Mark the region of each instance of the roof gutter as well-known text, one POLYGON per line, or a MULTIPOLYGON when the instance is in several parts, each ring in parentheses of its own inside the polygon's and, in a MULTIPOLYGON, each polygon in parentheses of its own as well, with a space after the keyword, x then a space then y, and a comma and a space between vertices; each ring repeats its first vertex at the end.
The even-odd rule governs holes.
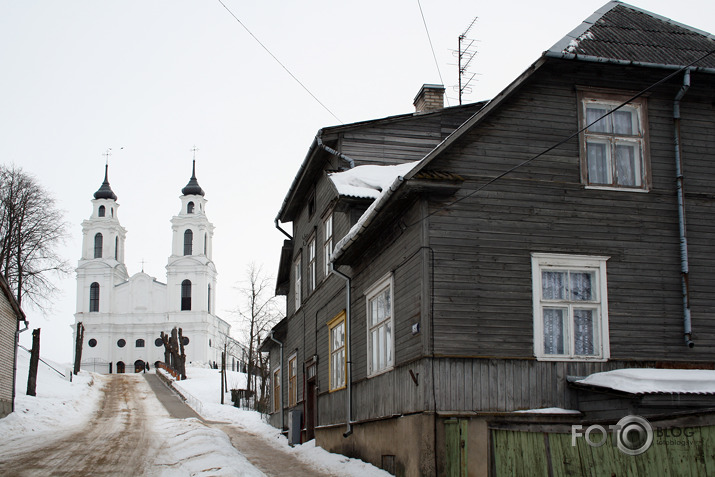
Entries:
MULTIPOLYGON (((544 57, 571 60, 578 60, 588 62, 611 64, 626 66, 633 66, 671 70, 678 70, 683 69, 685 65, 672 65, 626 60, 606 58, 588 55, 582 55, 549 50, 544 53, 544 57)), ((694 71, 715 74, 715 68, 705 67, 690 67, 694 71)))
POLYGON ((684 73, 683 83, 674 100, 673 119, 676 175, 679 227, 681 270, 681 283, 683 307, 683 317, 684 335, 685 343, 688 348, 694 348, 694 343, 691 338, 692 332, 691 316, 689 302, 689 276, 688 253, 683 183, 684 179, 682 168, 682 154, 680 123, 680 102, 687 92, 690 86, 690 70, 686 69, 684 73))
POLYGON ((322 130, 316 135, 315 139, 318 147, 319 147, 331 154, 347 162, 351 169, 355 167, 355 163, 353 159, 343 154, 336 150, 331 148, 323 143, 321 137, 322 130))

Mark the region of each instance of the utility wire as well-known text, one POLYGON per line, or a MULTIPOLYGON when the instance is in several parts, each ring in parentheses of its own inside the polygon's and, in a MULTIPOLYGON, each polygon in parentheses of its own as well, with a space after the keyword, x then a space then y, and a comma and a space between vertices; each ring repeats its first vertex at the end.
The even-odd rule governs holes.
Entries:
MULTIPOLYGON (((432 42, 427 25, 423 11, 421 5, 420 0, 417 0, 418 5, 425 29, 430 46, 431 51, 433 56, 440 80, 443 86, 445 84, 443 79, 441 73, 432 42)), ((445 98, 449 107, 449 100, 445 94, 445 98)))
POLYGON ((522 162, 502 173, 494 177, 473 191, 437 209, 414 222, 408 225, 408 227, 415 225, 440 212, 462 201, 475 195, 512 172, 532 162, 576 137, 596 123, 617 111, 657 86, 669 80, 687 69, 691 68, 695 64, 713 54, 715 50, 712 50, 689 64, 677 70, 639 92, 629 99, 623 102, 618 106, 564 139, 551 146, 534 156, 522 162))
POLYGON ((246 31, 280 66, 315 100, 331 115, 341 124, 344 122, 339 118, 323 103, 287 68, 240 20, 224 3, 222 0, 217 0, 228 12, 246 31))

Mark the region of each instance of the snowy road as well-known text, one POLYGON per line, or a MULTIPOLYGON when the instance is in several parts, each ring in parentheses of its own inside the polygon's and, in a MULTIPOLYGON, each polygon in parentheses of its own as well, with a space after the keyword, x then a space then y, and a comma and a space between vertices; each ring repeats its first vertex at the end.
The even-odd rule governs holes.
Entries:
POLYGON ((0 463, 0 475, 7 476, 59 475, 86 476, 109 475, 143 475, 147 462, 152 462, 157 450, 157 445, 147 424, 152 421, 148 417, 145 403, 150 391, 148 387, 139 385, 143 380, 142 376, 120 375, 111 375, 106 381, 98 411, 82 430, 62 436, 42 447, 14 454, 6 450, 0 463))

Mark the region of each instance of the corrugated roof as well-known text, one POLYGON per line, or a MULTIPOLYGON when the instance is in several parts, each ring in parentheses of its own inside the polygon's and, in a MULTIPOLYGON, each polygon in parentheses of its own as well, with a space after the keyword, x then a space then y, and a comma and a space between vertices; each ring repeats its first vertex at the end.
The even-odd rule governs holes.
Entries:
MULTIPOLYGON (((547 53, 571 55, 644 64, 681 66, 685 66, 715 50, 715 37, 710 34, 679 23, 669 19, 620 2, 615 1, 607 4, 552 47, 547 53)), ((709 68, 715 68, 715 53, 693 66, 709 68)))

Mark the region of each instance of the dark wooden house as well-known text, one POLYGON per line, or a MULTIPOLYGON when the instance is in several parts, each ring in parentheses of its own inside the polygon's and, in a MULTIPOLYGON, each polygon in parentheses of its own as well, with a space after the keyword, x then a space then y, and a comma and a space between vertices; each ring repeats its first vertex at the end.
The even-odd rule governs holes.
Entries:
POLYGON ((14 409, 16 370, 17 333, 21 321, 26 321, 25 316, 7 282, 4 277, 0 276, 0 418, 10 414, 14 409))
MULTIPOLYGON (((713 393, 697 387, 698 399, 687 399, 688 389, 670 391, 661 399, 588 384, 587 376, 625 368, 711 369, 715 358, 715 167, 715 39, 711 35, 620 2, 610 2, 549 50, 490 102, 441 108, 441 87, 426 84, 415 99, 416 113, 322 129, 317 133, 276 218, 276 226, 288 236, 282 250, 276 292, 287 296, 287 314, 261 346, 271 355, 273 425, 287 429, 292 440, 316 438, 319 446, 369 461, 399 475, 479 475, 498 472, 499 449, 495 431, 520 425, 527 429, 563 429, 572 424, 621 417, 634 411, 653 417, 680 412, 697 413, 715 405, 713 393), (291 222, 292 235, 279 227, 291 222)), ((714 379, 706 370, 695 379, 714 379)))

